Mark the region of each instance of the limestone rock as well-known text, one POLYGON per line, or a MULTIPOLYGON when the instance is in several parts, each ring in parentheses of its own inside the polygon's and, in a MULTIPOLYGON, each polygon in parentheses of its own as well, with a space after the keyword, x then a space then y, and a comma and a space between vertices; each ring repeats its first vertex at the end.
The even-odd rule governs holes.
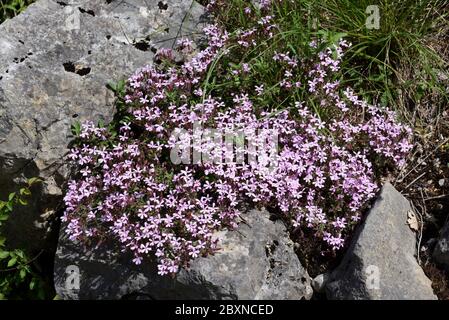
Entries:
POLYGON ((152 63, 154 54, 159 47, 170 47, 178 37, 189 37, 195 40, 200 36, 203 25, 203 8, 194 1, 167 1, 147 0, 108 1, 100 0, 39 0, 20 15, 0 25, 0 199, 6 198, 8 193, 17 189, 17 185, 31 177, 41 177, 45 182, 34 190, 30 205, 14 212, 5 230, 10 245, 36 251, 45 247, 45 241, 51 226, 49 222, 54 217, 62 198, 63 186, 69 174, 65 157, 73 137, 70 128, 75 121, 91 120, 95 122, 102 119, 107 123, 114 115, 114 94, 105 87, 108 82, 114 82, 129 77, 136 69, 152 63))
POLYGON ((315 292, 322 293, 325 291, 325 287, 329 279, 329 274, 325 273, 326 274, 320 274, 315 277, 312 281, 311 284, 315 292))
POLYGON ((364 223, 357 230, 350 247, 341 264, 331 275, 331 279, 326 288, 328 299, 381 299, 388 300, 411 299, 436 299, 431 286, 431 282, 426 276, 415 258, 416 246, 416 235, 407 224, 407 214, 411 207, 409 202, 390 184, 386 183, 373 207, 370 211, 364 223))
POLYGON ((222 249, 212 256, 194 259, 189 270, 182 269, 175 278, 158 276, 155 264, 150 262, 137 266, 133 264, 130 257, 125 254, 121 254, 111 246, 103 245, 92 250, 69 241, 62 232, 61 234, 55 261, 55 284, 58 295, 65 299, 117 299, 135 296, 158 299, 310 299, 313 293, 307 271, 302 266, 293 249, 293 245, 284 226, 280 221, 274 222, 270 220, 268 212, 253 210, 243 215, 245 220, 236 231, 223 231, 216 234, 220 241, 218 246, 222 249), (76 288, 71 272, 74 267, 79 271, 79 289, 76 288))

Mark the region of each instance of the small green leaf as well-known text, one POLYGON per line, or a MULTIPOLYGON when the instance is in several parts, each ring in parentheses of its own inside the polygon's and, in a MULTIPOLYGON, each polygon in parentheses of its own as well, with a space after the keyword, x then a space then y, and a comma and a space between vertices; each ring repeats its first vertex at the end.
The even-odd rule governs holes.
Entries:
POLYGON ((6 208, 10 211, 14 210, 13 209, 12 203, 10 202, 9 201, 6 205, 6 208))
POLYGON ((8 262, 7 267, 9 268, 15 265, 17 261, 17 258, 13 257, 15 258, 11 258, 8 262))
POLYGON ((10 253, 7 251, 0 251, 0 259, 4 259, 8 257, 10 253))
POLYGON ((26 196, 31 195, 31 193, 29 189, 27 188, 21 188, 20 191, 20 195, 24 195, 26 196))
POLYGON ((122 79, 122 81, 121 79, 118 83, 118 89, 122 90, 125 89, 126 85, 126 81, 122 79))
POLYGON ((26 270, 22 269, 20 271, 20 278, 23 279, 25 278, 27 274, 26 270))
POLYGON ((11 193, 10 192, 8 199, 10 201, 12 201, 14 198, 16 194, 15 192, 11 193))
POLYGON ((25 260, 25 253, 21 250, 14 250, 14 254, 23 260, 25 260))
POLYGON ((35 286, 36 282, 35 283, 35 279, 32 279, 29 285, 30 290, 33 290, 35 286))
POLYGON ((108 82, 106 85, 107 88, 115 92, 116 92, 117 88, 117 85, 113 82, 108 82))
POLYGON ((121 79, 117 84, 117 88, 119 91, 123 91, 124 90, 126 85, 126 81, 123 79, 121 79))
POLYGON ((28 185, 30 186, 34 184, 34 183, 38 183, 44 181, 38 177, 31 177, 33 178, 29 178, 27 181, 28 185))
POLYGON ((81 126, 80 122, 76 121, 78 122, 75 122, 72 126, 71 130, 72 132, 75 136, 79 136, 79 135, 81 132, 81 126))

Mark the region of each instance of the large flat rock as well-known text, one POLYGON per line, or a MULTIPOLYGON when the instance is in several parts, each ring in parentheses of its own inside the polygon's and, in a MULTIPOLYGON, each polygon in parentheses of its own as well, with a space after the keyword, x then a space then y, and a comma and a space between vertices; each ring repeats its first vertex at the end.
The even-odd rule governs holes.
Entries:
POLYGON ((152 63, 154 52, 159 47, 171 47, 176 39, 182 36, 198 39, 203 27, 203 7, 191 1, 121 0, 110 1, 98 0, 57 1, 39 0, 18 16, 0 25, 0 198, 6 198, 8 193, 16 189, 18 184, 26 178, 41 177, 45 182, 34 191, 34 196, 28 207, 16 211, 6 229, 9 244, 36 251, 45 247, 45 240, 51 226, 49 222, 55 214, 62 197, 62 190, 69 173, 65 158, 72 136, 70 128, 75 121, 91 120, 95 122, 102 118, 107 124, 114 114, 114 97, 112 92, 105 87, 108 82, 126 78, 138 68, 152 63))

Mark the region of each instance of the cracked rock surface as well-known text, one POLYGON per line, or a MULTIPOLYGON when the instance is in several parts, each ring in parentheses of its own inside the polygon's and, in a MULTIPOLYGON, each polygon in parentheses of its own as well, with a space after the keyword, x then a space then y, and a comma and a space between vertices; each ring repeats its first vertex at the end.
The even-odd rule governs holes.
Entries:
POLYGON ((390 183, 386 183, 383 187, 379 196, 363 224, 356 230, 349 249, 338 268, 331 274, 331 278, 326 286, 326 292, 329 299, 358 300, 401 300, 405 299, 416 300, 433 300, 437 298, 432 289, 431 282, 427 277, 415 258, 416 248, 416 235, 407 224, 407 213, 412 209, 409 202, 390 183))
POLYGON ((63 186, 71 170, 65 165, 69 142, 73 139, 70 128, 75 121, 91 120, 96 122, 102 118, 106 123, 112 118, 114 111, 114 97, 112 92, 106 88, 106 83, 129 77, 137 68, 152 63, 154 54, 161 47, 171 47, 178 37, 198 38, 204 25, 203 8, 194 1, 116 0, 111 1, 89 0, 65 1, 39 0, 20 15, 0 25, 0 198, 5 199, 8 193, 16 190, 18 185, 29 177, 41 177, 45 182, 33 190, 33 198, 28 206, 15 211, 6 227, 9 244, 36 251, 46 247, 46 239, 52 226, 51 222, 62 200, 63 186))
POLYGON ((174 278, 157 276, 156 264, 149 262, 137 266, 132 263, 132 258, 125 254, 120 254, 112 245, 102 244, 94 248, 87 248, 69 241, 64 233, 61 233, 56 256, 54 277, 57 294, 64 299, 118 299, 122 298, 155 299, 286 299, 310 299, 313 293, 310 277, 301 264, 294 251, 293 246, 285 227, 280 221, 272 222, 267 211, 252 210, 243 215, 244 220, 236 231, 222 231, 215 234, 219 239, 219 250, 215 255, 195 259, 188 270, 182 269, 174 278), (75 280, 72 275, 73 267, 80 276, 75 280), (74 285, 79 278, 79 289, 74 285))

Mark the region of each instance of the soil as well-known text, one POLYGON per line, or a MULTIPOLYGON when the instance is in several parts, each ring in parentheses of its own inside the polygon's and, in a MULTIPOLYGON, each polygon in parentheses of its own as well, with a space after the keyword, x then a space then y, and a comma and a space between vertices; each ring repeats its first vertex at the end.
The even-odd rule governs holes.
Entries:
POLYGON ((396 185, 399 191, 410 200, 421 217, 422 227, 422 235, 418 234, 419 244, 419 255, 418 259, 426 274, 432 282, 432 286, 439 299, 449 300, 449 274, 443 267, 438 265, 432 258, 432 253, 436 243, 440 235, 440 231, 448 221, 449 217, 449 142, 441 143, 446 141, 444 137, 449 137, 449 130, 445 123, 441 121, 439 124, 440 139, 435 138, 432 142, 430 137, 428 141, 419 141, 417 151, 410 161, 410 164, 403 174, 399 176, 396 185), (410 173, 404 178, 403 178, 409 171, 410 173))

